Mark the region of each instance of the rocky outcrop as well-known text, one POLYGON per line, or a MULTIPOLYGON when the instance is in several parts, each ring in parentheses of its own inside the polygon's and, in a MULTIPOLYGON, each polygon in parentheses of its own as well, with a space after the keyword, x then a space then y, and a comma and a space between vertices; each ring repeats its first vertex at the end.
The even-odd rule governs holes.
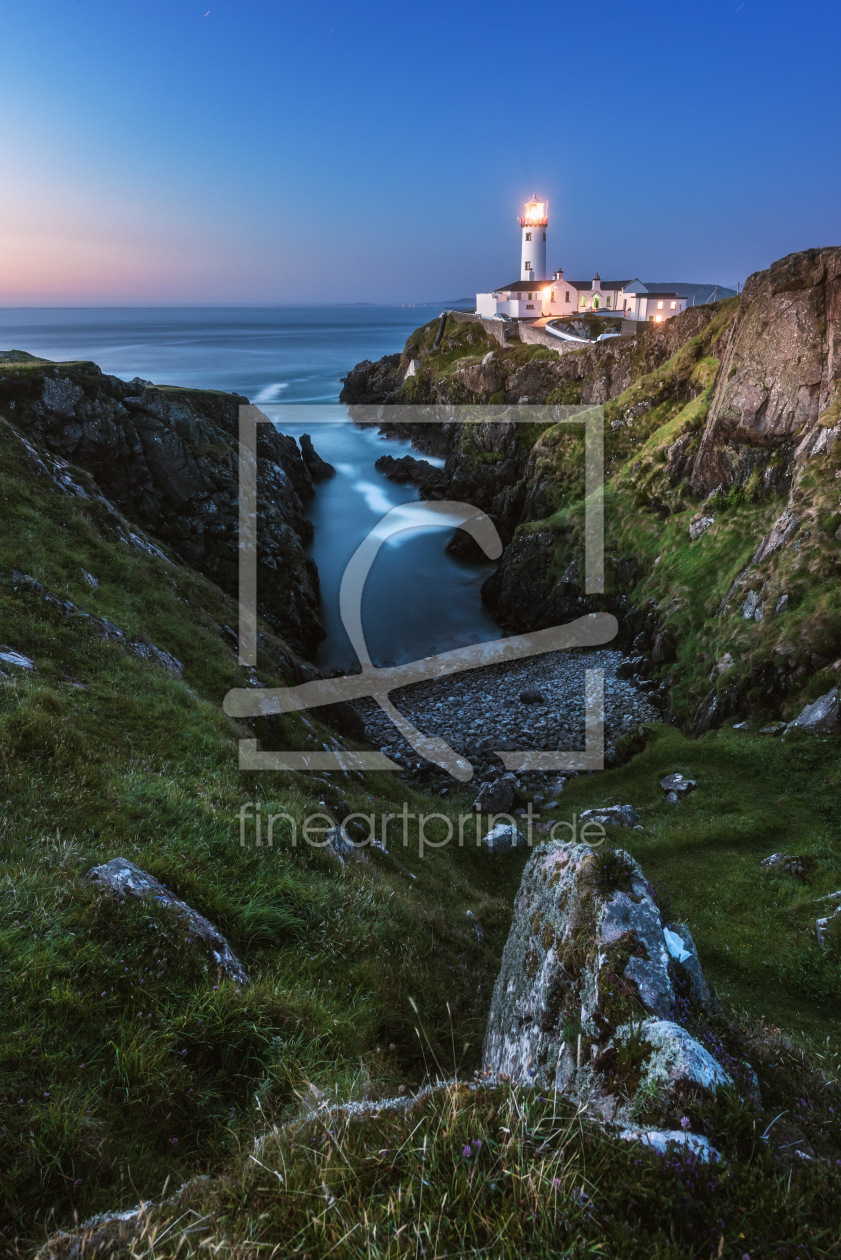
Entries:
POLYGON ((365 360, 357 364, 342 381, 343 388, 340 393, 339 402, 364 405, 392 401, 404 382, 400 370, 402 358, 401 354, 392 354, 375 362, 365 360))
MULTIPOLYGON (((0 376, 0 410, 23 437, 66 462, 68 493, 92 494, 73 473, 73 467, 87 471, 97 491, 185 562, 207 575, 233 596, 238 591, 238 441, 239 407, 248 401, 238 395, 155 386, 138 378, 129 383, 103 374, 95 364, 82 362, 56 364, 31 360, 4 364, 0 376)), ((259 510, 258 588, 262 614, 293 646, 309 650, 325 635, 318 616, 318 574, 302 545, 313 533, 302 504, 312 493, 312 476, 294 441, 266 422, 258 425, 259 510)))
POLYGON ((329 479, 335 475, 335 468, 321 457, 314 448, 310 434, 302 434, 299 441, 303 460, 313 480, 329 479))
POLYGON ((129 860, 119 857, 88 871, 87 878, 123 899, 128 896, 138 899, 153 901, 179 918, 183 924, 188 942, 205 951, 214 974, 233 981, 238 987, 250 983, 247 972, 222 935, 208 920, 183 901, 176 897, 153 876, 143 871, 129 860))
POLYGON ((445 474, 438 468, 427 461, 407 455, 398 458, 388 455, 378 457, 374 467, 388 479, 398 484, 413 484, 419 486, 423 498, 434 498, 436 492, 445 481, 445 474))
POLYGON ((639 1097, 654 1101, 664 1119, 686 1094, 710 1095, 722 1084, 732 1084, 731 1072, 712 1053, 719 1043, 712 1037, 706 1047, 687 1024, 688 1015, 701 1026, 711 1001, 691 935, 685 924, 666 924, 637 863, 624 850, 594 850, 584 844, 551 842, 536 849, 524 871, 490 1011, 483 1053, 485 1070, 546 1090, 556 1089, 587 1105, 590 1112, 627 1124, 639 1097))
POLYGON ((692 474, 692 491, 701 496, 721 484, 728 486, 743 480, 754 467, 764 465, 773 448, 796 449, 800 459, 833 441, 841 422, 838 406, 841 369, 841 247, 792 254, 748 278, 736 318, 729 331, 710 411, 692 474))

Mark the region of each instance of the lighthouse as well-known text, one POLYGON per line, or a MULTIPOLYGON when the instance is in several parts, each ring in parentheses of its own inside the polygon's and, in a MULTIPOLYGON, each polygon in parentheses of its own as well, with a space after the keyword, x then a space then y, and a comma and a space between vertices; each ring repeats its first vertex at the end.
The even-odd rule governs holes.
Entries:
POLYGON ((534 194, 532 199, 524 205, 525 214, 519 218, 522 240, 521 263, 521 281, 540 282, 546 280, 546 230, 548 226, 548 202, 539 201, 534 194))

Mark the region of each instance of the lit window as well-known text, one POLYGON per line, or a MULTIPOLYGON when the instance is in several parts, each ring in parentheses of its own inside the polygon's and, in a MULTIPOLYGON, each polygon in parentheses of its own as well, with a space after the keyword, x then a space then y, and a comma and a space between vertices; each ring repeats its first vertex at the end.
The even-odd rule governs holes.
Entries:
POLYGON ((532 271, 532 265, 530 261, 526 261, 525 265, 525 269, 530 271, 531 269, 532 271))
POLYGON ((585 297, 582 293, 580 303, 580 304, 583 308, 585 304, 585 297))
POLYGON ((663 318, 663 316, 659 315, 656 318, 656 323, 658 323, 662 322, 663 318))
POLYGON ((555 302, 555 293, 556 292, 552 291, 550 297, 550 302, 553 303, 555 302))
POLYGON ((530 241, 532 240, 532 236, 531 232, 527 232, 525 235, 525 239, 526 241, 530 241))
POLYGON ((593 305, 594 309, 599 309, 600 302, 598 296, 596 296, 593 301, 593 305))
POLYGON ((677 304, 674 300, 671 303, 671 309, 675 311, 677 304))
POLYGON ((657 310, 662 310, 664 305, 663 301, 658 301, 657 306, 657 310))

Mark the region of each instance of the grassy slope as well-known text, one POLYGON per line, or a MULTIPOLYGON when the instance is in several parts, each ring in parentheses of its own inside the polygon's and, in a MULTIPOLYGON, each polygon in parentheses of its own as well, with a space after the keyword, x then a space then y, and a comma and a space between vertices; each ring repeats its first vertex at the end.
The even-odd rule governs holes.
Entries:
MULTIPOLYGON (((38 669, 0 682, 0 763, 3 773, 0 974, 4 1220, 7 1232, 37 1234, 54 1211, 57 1219, 123 1205, 214 1162, 229 1142, 230 1121, 253 1107, 254 1089, 267 1080, 281 1099, 306 1080, 376 1080, 378 1088, 423 1076, 408 998, 416 995, 433 1030, 448 1026, 447 1000, 468 1062, 475 1062, 517 872, 510 865, 488 873, 473 850, 453 851, 420 861, 411 848, 337 872, 314 850, 240 848, 237 810, 249 798, 302 819, 332 793, 323 779, 237 772, 237 727, 222 715, 221 700, 244 674, 217 627, 236 620, 233 605, 203 578, 120 545, 99 505, 58 494, 37 477, 18 439, 4 423, 0 427, 0 569, 21 569, 64 598, 175 654, 185 665, 183 682, 99 639, 28 591, 0 582, 0 641, 34 658, 38 669), (81 878, 91 865, 122 854, 151 871, 226 931, 256 982, 244 994, 215 983, 172 925, 144 907, 119 908, 81 878), (489 943, 478 945, 465 915, 469 907, 481 917, 489 943), (95 591, 84 582, 82 568, 99 579, 95 591)), ((386 775, 360 780, 339 775, 331 797, 378 812, 415 797, 386 775)), ((320 746, 320 740, 291 720, 276 734, 277 746, 320 746)))
MULTIPOLYGON (((0 1041, 4 1107, 1 1150, 7 1237, 40 1237, 49 1223, 125 1205, 233 1157, 230 1179, 200 1192, 222 1222, 212 1229, 280 1242, 297 1222, 315 1256, 342 1237, 294 1215, 307 1204, 273 1191, 262 1226, 251 1208, 266 1197, 251 1165, 239 1168, 236 1151, 255 1123, 255 1092, 263 1112, 283 1119, 309 1080, 344 1097, 384 1093, 423 1078, 427 1066, 409 1000, 414 998, 443 1070, 474 1068, 523 856, 493 863, 472 850, 441 849, 422 860, 392 832, 391 853, 339 872, 310 850, 240 848, 236 811, 247 798, 301 817, 333 793, 358 809, 392 809, 402 800, 429 806, 386 775, 335 780, 237 772, 236 738, 248 732, 223 718, 220 699, 243 675, 218 628, 234 620, 232 603, 201 577, 123 547, 97 504, 59 495, 38 477, 12 430, 0 428, 0 567, 22 569, 62 596, 173 653, 186 664, 181 682, 102 641, 31 594, 0 583, 0 640, 36 659, 37 673, 17 675, 0 689, 0 762, 3 768, 0 1041), (243 994, 213 982, 174 926, 146 907, 118 907, 81 878, 90 866, 120 853, 152 871, 226 931, 255 980, 243 994), (468 931, 467 908, 477 913, 488 932, 483 946, 468 931), (96 591, 84 584, 81 568, 100 579, 96 591), (234 1211, 230 1185, 246 1188, 234 1211)), ((631 800, 644 814, 646 831, 616 837, 673 890, 675 915, 689 919, 711 978, 725 1000, 804 1039, 831 1069, 838 1054, 838 954, 820 952, 809 934, 817 896, 841 884, 832 799, 836 781, 832 743, 770 744, 758 737, 723 731, 695 742, 662 727, 632 763, 599 779, 575 781, 564 795, 565 814, 612 797, 631 800), (779 847, 816 857, 805 883, 758 871, 757 859, 779 847), (699 778, 700 790, 675 811, 659 804, 658 778, 675 768, 699 778)), ((488 1246, 501 1233, 519 1253, 564 1254, 560 1221, 578 1222, 566 1179, 553 1187, 560 1150, 610 1218, 632 1220, 627 1178, 648 1188, 662 1220, 635 1227, 640 1249, 616 1236, 605 1254, 680 1255, 687 1220, 679 1177, 591 1135, 552 1138, 537 1164, 535 1135, 504 1149, 505 1193, 466 1185, 458 1151, 468 1129, 489 1137, 491 1120, 533 1103, 480 1096, 481 1111, 451 1124, 437 1108, 428 1123, 447 1140, 434 1154, 434 1204, 447 1193, 461 1205, 451 1219, 471 1238, 488 1246)), ((376 1207, 389 1229, 434 1228, 444 1209, 425 1214, 419 1195, 420 1148, 409 1143, 398 1161, 379 1164, 368 1196, 347 1192, 348 1229, 376 1207)), ((707 1116, 708 1131, 744 1164, 723 1201, 728 1230, 748 1200, 763 1238, 783 1238, 779 1176, 751 1159, 741 1128, 728 1147, 724 1119, 707 1116)), ((797 1169, 787 1235, 825 1230, 812 1253, 830 1256, 823 1214, 835 1211, 820 1169, 797 1169)), ((777 1048, 769 1052, 762 1083, 766 1106, 782 1110, 792 1089, 777 1048)), ((805 1074, 798 1088, 824 1109, 804 1135, 813 1146, 837 1140, 818 1078, 805 1074)), ((324 737, 290 721, 274 734, 278 746, 303 747, 324 737)), ((689 1231, 695 1247, 712 1227, 712 1197, 689 1231)), ((347 1159, 363 1187, 375 1144, 347 1159)), ((310 1157, 283 1147, 311 1195, 310 1157)), ((335 1254, 369 1254, 354 1241, 335 1254)), ((434 806, 448 814, 465 798, 434 806)))

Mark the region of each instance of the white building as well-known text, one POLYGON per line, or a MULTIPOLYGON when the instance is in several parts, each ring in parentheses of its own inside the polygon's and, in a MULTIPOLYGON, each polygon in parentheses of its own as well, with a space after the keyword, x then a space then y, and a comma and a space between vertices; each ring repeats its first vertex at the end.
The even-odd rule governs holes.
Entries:
POLYGON ((526 203, 524 215, 519 218, 521 233, 521 281, 534 283, 546 280, 546 230, 548 226, 548 203, 539 201, 534 194, 532 200, 526 203))
POLYGON ((482 318, 505 317, 518 320, 534 320, 543 317, 568 316, 583 312, 617 313, 628 319, 658 323, 685 310, 687 299, 674 292, 654 292, 638 279, 602 281, 598 273, 589 281, 566 281, 562 269, 553 273, 551 280, 546 280, 546 237, 548 225, 548 203, 534 197, 526 203, 524 215, 519 218, 521 233, 521 279, 487 293, 477 294, 476 311, 482 318))

